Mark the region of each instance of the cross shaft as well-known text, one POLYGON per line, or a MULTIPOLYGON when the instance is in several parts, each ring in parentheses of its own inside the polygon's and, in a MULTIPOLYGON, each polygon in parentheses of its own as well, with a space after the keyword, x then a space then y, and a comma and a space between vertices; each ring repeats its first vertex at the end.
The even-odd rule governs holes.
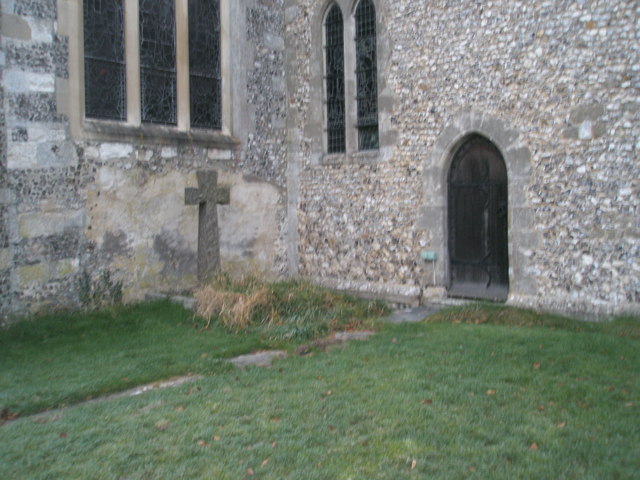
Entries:
POLYGON ((198 188, 185 188, 185 205, 199 205, 198 246, 198 281, 203 283, 209 280, 220 271, 220 258, 219 235, 217 211, 217 204, 230 204, 230 187, 217 185, 218 173, 214 170, 196 172, 198 188))

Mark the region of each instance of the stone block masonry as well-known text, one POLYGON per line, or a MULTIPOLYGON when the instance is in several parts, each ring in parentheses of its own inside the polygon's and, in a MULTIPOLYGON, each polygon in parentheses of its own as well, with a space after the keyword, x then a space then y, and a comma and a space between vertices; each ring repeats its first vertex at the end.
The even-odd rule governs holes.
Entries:
POLYGON ((235 86, 223 107, 232 112, 224 131, 208 135, 198 131, 183 134, 164 127, 130 127, 97 121, 88 126, 82 117, 75 132, 74 99, 82 93, 81 79, 69 72, 83 72, 82 59, 74 56, 78 46, 82 2, 71 0, 2 0, 0 7, 2 53, 0 57, 0 322, 31 312, 77 305, 77 281, 83 270, 95 276, 109 269, 116 280, 123 280, 125 300, 140 299, 149 291, 183 291, 197 285, 197 210, 184 205, 184 188, 196 187, 196 170, 218 169, 222 181, 230 186, 231 205, 219 206, 221 265, 228 272, 263 271, 271 275, 283 271, 286 260, 282 230, 286 204, 284 194, 286 92, 284 78, 284 33, 281 0, 221 0, 230 18, 241 20, 223 31, 231 63, 223 66, 224 81, 235 86))

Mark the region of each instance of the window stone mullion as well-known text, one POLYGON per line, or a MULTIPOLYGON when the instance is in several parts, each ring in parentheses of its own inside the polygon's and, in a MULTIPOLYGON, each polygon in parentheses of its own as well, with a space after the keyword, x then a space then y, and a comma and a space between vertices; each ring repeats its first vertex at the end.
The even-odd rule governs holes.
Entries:
POLYGON ((177 125, 180 130, 188 130, 190 126, 189 77, 189 39, 188 16, 188 4, 187 0, 176 0, 175 6, 176 18, 176 32, 177 84, 177 125))
POLYGON ((125 0, 125 51, 126 63, 127 95, 127 123, 138 126, 141 124, 140 68, 139 29, 139 5, 138 0, 125 0))
POLYGON ((345 61, 345 99, 346 149, 349 154, 357 151, 358 141, 356 123, 356 87, 355 76, 356 66, 355 35, 355 24, 353 15, 347 15, 344 24, 345 32, 344 30, 345 47, 344 51, 345 61))

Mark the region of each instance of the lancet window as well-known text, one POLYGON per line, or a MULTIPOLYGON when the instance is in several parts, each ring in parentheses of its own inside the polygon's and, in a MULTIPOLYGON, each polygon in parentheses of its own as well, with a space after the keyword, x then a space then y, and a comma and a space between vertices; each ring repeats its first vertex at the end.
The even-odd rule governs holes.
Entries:
POLYGON ((325 80, 326 88, 327 134, 327 153, 335 153, 344 152, 346 147, 345 140, 345 94, 344 61, 343 17, 339 7, 335 3, 327 14, 325 22, 325 80))
POLYGON ((379 148, 377 85, 376 29, 376 20, 375 7, 372 0, 360 0, 355 12, 356 38, 356 87, 358 140, 359 150, 370 150, 379 148))

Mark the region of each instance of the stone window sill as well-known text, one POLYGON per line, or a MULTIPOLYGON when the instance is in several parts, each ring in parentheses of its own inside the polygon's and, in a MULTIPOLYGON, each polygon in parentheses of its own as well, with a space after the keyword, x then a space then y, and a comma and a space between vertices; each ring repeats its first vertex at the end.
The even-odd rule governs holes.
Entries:
POLYGON ((240 142, 230 134, 218 131, 211 131, 200 129, 180 130, 173 126, 151 125, 134 126, 111 121, 84 120, 82 127, 82 137, 90 140, 138 143, 147 143, 173 145, 191 145, 224 150, 234 150, 240 147, 240 142))
POLYGON ((332 154, 324 154, 320 163, 327 166, 351 164, 370 164, 378 162, 381 158, 380 152, 377 150, 371 150, 367 151, 361 151, 348 153, 332 154))

